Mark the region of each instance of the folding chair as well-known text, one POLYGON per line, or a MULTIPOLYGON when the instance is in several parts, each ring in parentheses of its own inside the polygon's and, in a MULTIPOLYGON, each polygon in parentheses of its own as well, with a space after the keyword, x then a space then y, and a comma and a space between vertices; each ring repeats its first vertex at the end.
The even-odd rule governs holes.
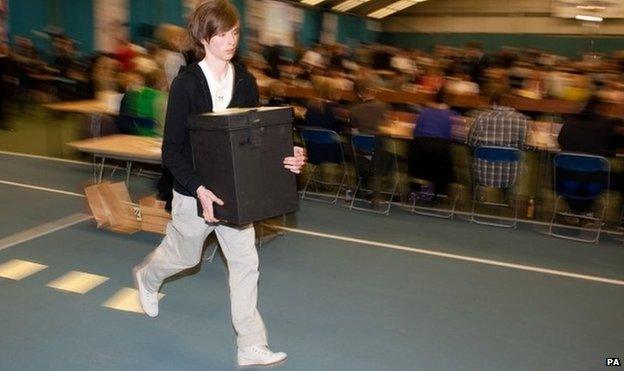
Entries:
MULTIPOLYGON (((445 219, 453 219, 456 209, 458 197, 455 195, 449 195, 443 194, 422 192, 419 194, 423 194, 429 196, 433 199, 440 200, 448 200, 449 204, 449 208, 436 208, 419 205, 417 205, 417 199, 416 194, 410 197, 409 211, 415 214, 445 219)), ((424 186, 430 183, 429 181, 416 178, 410 178, 410 183, 415 183, 424 186)))
MULTIPOLYGON (((398 174, 398 161, 396 153, 396 149, 394 141, 390 141, 392 149, 390 147, 392 167, 391 171, 393 180, 389 191, 384 191, 378 190, 379 193, 388 196, 387 201, 382 201, 387 204, 383 210, 354 206, 357 199, 358 191, 363 191, 372 194, 374 190, 366 187, 363 183, 367 180, 380 175, 375 173, 374 168, 375 154, 378 139, 375 136, 363 134, 354 134, 351 140, 355 169, 358 178, 355 190, 353 192, 349 209, 353 209, 381 214, 388 215, 392 204, 392 200, 396 193, 399 185, 398 174)), ((370 205, 373 201, 368 201, 370 205)))
POLYGON ((522 151, 516 148, 495 146, 482 146, 474 149, 473 172, 473 184, 472 207, 470 219, 471 223, 509 228, 516 228, 518 217, 518 204, 515 189, 523 158, 522 151), (510 223, 493 221, 496 217, 477 218, 475 212, 477 204, 501 207, 512 207, 514 215, 513 219, 510 223), (504 202, 478 201, 479 188, 484 186, 506 190, 509 202, 504 202), (499 185, 492 181, 494 172, 503 168, 512 172, 508 173, 506 181, 499 185), (483 168, 476 169, 477 166, 483 166, 483 168))
POLYGON ((335 132, 330 130, 318 128, 306 127, 301 130, 301 137, 308 154, 308 163, 311 168, 308 179, 302 191, 300 198, 310 200, 335 204, 337 201, 341 191, 346 188, 349 180, 346 161, 340 136, 335 132), (339 165, 342 171, 340 182, 330 182, 321 180, 316 177, 319 168, 322 163, 334 163, 339 165), (330 196, 318 195, 310 198, 308 189, 312 185, 337 186, 336 193, 330 196), (333 197, 329 202, 328 197, 333 197))
POLYGON ((439 193, 445 189, 437 189, 436 184, 441 188, 443 184, 447 187, 452 183, 453 164, 451 158, 451 146, 450 141, 444 139, 427 137, 415 137, 410 144, 408 155, 409 170, 410 174, 409 183, 419 185, 420 191, 411 193, 408 199, 409 204, 404 205, 409 211, 416 214, 446 219, 453 219, 456 208, 458 195, 439 193), (448 207, 434 207, 427 205, 418 204, 418 201, 439 203, 443 202, 448 204, 448 207))
MULTIPOLYGON (((554 190, 557 197, 555 203, 553 213, 549 227, 549 235, 556 237, 582 242, 597 243, 599 240, 606 212, 609 202, 610 174, 610 162, 602 156, 568 152, 563 152, 556 155, 553 160, 554 170, 554 190), (576 237, 560 233, 555 231, 555 220, 557 216, 574 217, 580 220, 588 220, 597 224, 595 231, 595 237, 591 238, 576 237), (579 213, 572 210, 568 211, 560 211, 560 202, 563 197, 569 202, 592 202, 592 207, 597 199, 603 199, 602 207, 596 216, 579 213)), ((566 226, 567 229, 578 227, 566 226)), ((588 228, 581 228, 587 231, 588 228)))

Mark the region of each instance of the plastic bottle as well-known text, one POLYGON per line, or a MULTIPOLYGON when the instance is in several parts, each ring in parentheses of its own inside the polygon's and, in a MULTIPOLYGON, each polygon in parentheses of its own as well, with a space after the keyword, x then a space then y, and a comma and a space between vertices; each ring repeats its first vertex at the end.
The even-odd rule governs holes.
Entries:
POLYGON ((533 219, 535 210, 534 199, 535 198, 531 197, 528 202, 526 214, 527 219, 533 219))

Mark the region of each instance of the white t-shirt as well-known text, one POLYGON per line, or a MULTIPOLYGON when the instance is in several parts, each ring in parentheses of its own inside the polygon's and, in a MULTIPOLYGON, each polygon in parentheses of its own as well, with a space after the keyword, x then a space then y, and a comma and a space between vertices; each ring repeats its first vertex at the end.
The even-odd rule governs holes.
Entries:
POLYGON ((232 64, 228 63, 225 77, 220 81, 216 79, 206 62, 203 60, 198 63, 207 80, 213 104, 213 112, 223 111, 227 108, 231 100, 233 91, 234 73, 232 64))

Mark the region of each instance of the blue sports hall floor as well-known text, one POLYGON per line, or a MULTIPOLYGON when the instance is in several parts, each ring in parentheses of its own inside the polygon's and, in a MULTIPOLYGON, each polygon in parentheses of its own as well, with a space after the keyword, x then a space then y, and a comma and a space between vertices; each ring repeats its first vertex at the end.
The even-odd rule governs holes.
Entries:
MULTIPOLYGON (((470 224, 460 218, 452 221, 413 215, 399 210, 385 216, 349 211, 342 207, 302 201, 294 222, 279 236, 260 249, 261 273, 259 307, 268 328, 271 348, 290 354, 281 370, 595 370, 605 368, 605 357, 624 357, 624 244, 608 235, 597 245, 577 243, 544 236, 540 226, 523 224, 517 231, 470 224)), ((90 164, 0 153, 0 324, 0 370, 236 370, 234 333, 230 322, 226 267, 220 258, 168 281, 162 288, 161 313, 155 320, 123 307, 131 299, 131 268, 156 246, 161 236, 144 232, 126 236, 98 229, 89 215, 82 189, 92 176, 90 164), (82 285, 80 294, 62 286, 73 279, 82 285)), ((134 200, 153 192, 154 180, 132 175, 131 188, 134 200)))

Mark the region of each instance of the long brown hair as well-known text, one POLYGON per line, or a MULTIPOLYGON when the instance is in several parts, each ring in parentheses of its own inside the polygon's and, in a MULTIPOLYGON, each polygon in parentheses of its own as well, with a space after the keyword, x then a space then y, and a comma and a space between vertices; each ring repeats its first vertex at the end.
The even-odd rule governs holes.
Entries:
POLYGON ((190 16, 188 22, 188 29, 189 47, 194 53, 196 57, 200 59, 204 57, 205 52, 202 40, 209 40, 216 34, 229 31, 240 23, 238 10, 227 0, 202 0, 196 7, 190 16))

